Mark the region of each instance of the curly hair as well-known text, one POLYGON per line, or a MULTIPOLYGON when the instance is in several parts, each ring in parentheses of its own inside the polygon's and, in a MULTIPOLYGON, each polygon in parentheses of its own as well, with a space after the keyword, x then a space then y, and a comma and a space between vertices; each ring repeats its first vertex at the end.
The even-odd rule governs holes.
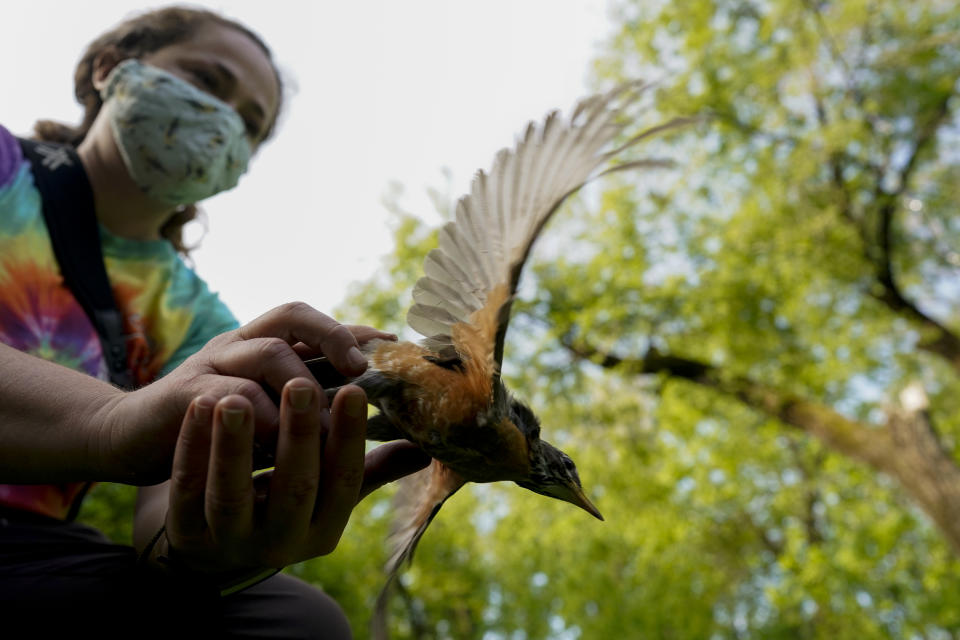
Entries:
MULTIPOLYGON (((93 67, 95 58, 108 47, 114 47, 125 57, 138 58, 173 44, 187 40, 205 25, 211 24, 227 26, 246 35, 264 52, 271 63, 279 90, 277 111, 264 136, 264 140, 272 135, 282 103, 283 87, 282 77, 273 59, 272 52, 259 36, 241 24, 208 10, 174 6, 147 12, 128 19, 90 43, 76 66, 74 77, 74 95, 85 111, 80 125, 72 126, 49 120, 40 120, 34 124, 35 138, 45 141, 69 144, 75 147, 83 141, 94 122, 103 104, 99 93, 93 85, 93 67)), ((161 236, 173 244, 178 252, 187 255, 191 248, 184 244, 183 227, 200 214, 194 205, 179 207, 160 229, 161 236)))

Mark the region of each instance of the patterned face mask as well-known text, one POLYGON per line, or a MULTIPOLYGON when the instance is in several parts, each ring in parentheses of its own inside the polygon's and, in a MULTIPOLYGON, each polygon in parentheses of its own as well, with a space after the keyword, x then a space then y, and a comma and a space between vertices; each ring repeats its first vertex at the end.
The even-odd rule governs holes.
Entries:
POLYGON ((142 191, 155 200, 174 206, 194 203, 234 187, 247 168, 251 152, 241 117, 227 104, 166 71, 129 59, 119 64, 110 72, 101 96, 107 109, 114 137, 129 174, 142 191))

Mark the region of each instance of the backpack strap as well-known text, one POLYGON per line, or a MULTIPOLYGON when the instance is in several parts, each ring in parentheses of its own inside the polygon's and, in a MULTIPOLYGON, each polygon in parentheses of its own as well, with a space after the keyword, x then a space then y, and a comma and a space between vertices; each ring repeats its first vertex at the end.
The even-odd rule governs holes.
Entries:
MULTIPOLYGON (((74 149, 68 145, 57 145, 18 138, 23 153, 30 161, 36 186, 41 195, 43 215, 54 253, 64 281, 84 310, 98 334, 111 383, 124 389, 133 389, 134 378, 128 366, 126 344, 123 334, 123 319, 115 303, 103 259, 98 222, 95 214, 93 192, 79 158, 74 149)), ((86 482, 74 498, 66 518, 67 522, 75 520, 85 496, 94 483, 86 482)))
POLYGON ((123 319, 116 305, 104 264, 98 223, 95 213, 92 189, 78 156, 72 147, 38 142, 20 138, 19 141, 25 156, 30 160, 36 185, 41 195, 43 214, 55 256, 65 283, 82 307, 95 328, 100 339, 111 382, 121 388, 130 389, 134 388, 134 378, 128 366, 126 343, 123 333, 123 319))

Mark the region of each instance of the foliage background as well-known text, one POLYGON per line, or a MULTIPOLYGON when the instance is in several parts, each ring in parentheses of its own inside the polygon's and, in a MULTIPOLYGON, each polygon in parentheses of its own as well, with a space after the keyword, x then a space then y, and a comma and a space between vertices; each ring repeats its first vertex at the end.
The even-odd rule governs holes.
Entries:
MULTIPOLYGON (((657 78, 646 125, 677 115, 700 115, 701 124, 648 146, 643 153, 674 158, 677 169, 607 181, 572 201, 549 226, 524 280, 508 343, 507 381, 537 409, 549 439, 571 453, 606 522, 508 485, 470 486, 449 502, 429 530, 391 608, 395 638, 571 639, 576 638, 960 638, 960 569, 951 531, 956 485, 960 359, 949 345, 957 330, 960 217, 956 216, 960 7, 947 1, 619 0, 610 5, 620 27, 594 65, 597 89, 634 76, 657 78), (917 420, 934 438, 915 448, 894 419, 917 420), (910 410, 899 394, 912 385, 927 395, 924 410, 910 410), (924 498, 928 485, 941 501, 924 498)), ((381 579, 391 491, 385 489, 360 505, 336 553, 289 569, 327 590, 342 604, 363 638, 381 579)), ((378 277, 357 287, 336 317, 400 331, 422 258, 436 238, 422 218, 403 210, 403 190, 392 194, 396 244, 378 277)), ((129 488, 102 486, 85 505, 84 518, 128 540, 129 488)), ((442 187, 432 194, 438 211, 449 217, 451 198, 442 187)))

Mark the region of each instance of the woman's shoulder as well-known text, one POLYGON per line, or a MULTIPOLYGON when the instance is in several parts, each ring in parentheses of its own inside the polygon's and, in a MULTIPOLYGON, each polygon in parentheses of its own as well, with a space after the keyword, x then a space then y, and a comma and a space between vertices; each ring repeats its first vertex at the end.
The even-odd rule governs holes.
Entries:
POLYGON ((25 162, 19 142, 15 136, 7 129, 2 125, 0 125, 0 189, 4 188, 14 181, 23 163, 25 162))
POLYGON ((177 261, 178 267, 174 272, 171 283, 169 304, 170 308, 179 308, 180 312, 190 319, 188 328, 176 350, 163 366, 160 375, 166 375, 215 336, 237 328, 239 324, 231 310, 195 271, 184 263, 178 255, 177 261))
POLYGON ((219 296, 195 270, 192 266, 188 265, 181 255, 176 255, 171 281, 171 299, 178 301, 185 307, 191 307, 196 315, 210 315, 228 324, 236 325, 236 320, 225 304, 220 300, 219 296))
POLYGON ((46 233, 42 218, 42 205, 41 196, 35 185, 31 165, 22 152, 19 140, 7 129, 0 124, 0 238, 8 238, 18 236, 26 231, 46 233))

